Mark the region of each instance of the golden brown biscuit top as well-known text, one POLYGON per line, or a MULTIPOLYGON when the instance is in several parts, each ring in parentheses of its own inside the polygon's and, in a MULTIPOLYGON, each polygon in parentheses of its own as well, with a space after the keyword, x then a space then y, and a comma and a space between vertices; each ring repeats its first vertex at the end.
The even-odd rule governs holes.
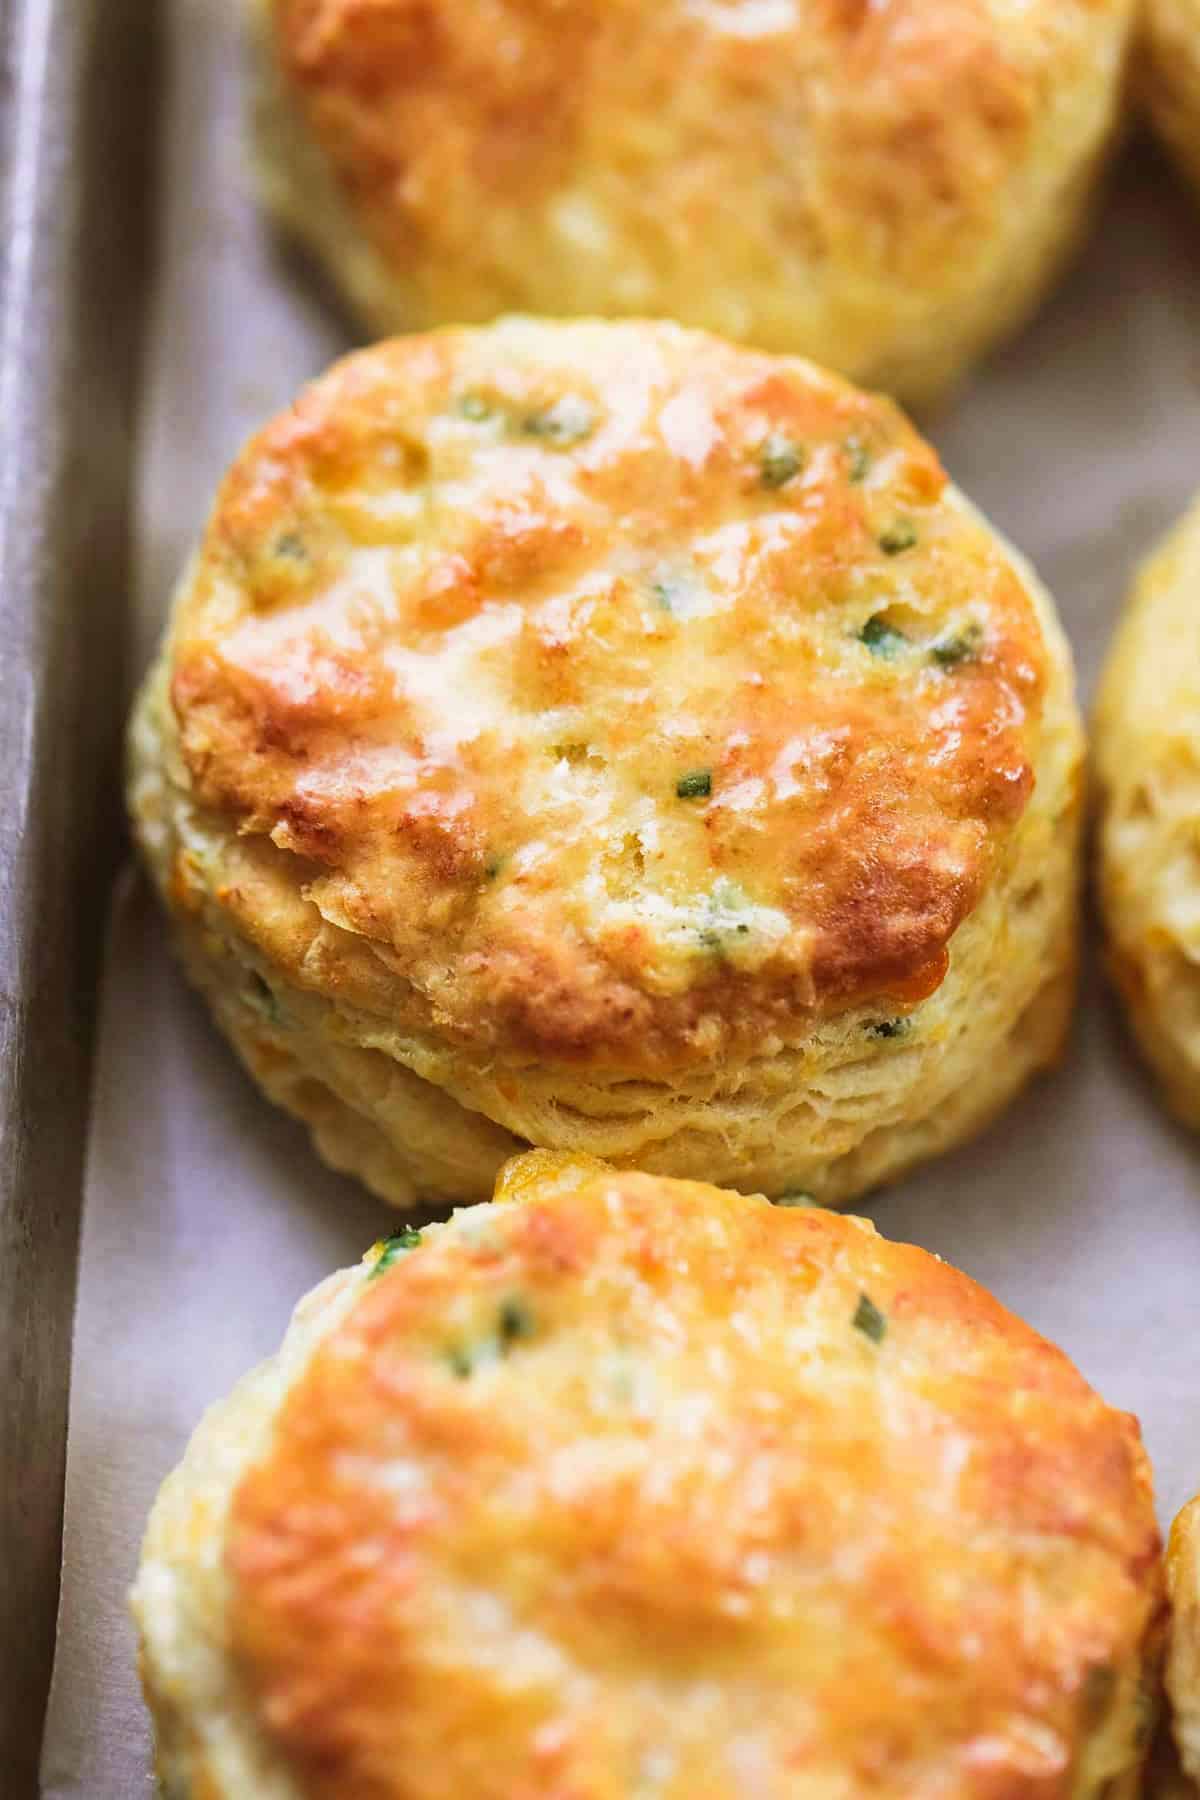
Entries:
POLYGON ((867 1223, 814 1210, 781 1210, 697 1184, 605 1172, 569 1193, 521 1177, 523 1203, 463 1212, 373 1277, 287 1397, 267 1457, 244 1478, 234 1500, 228 1546, 234 1650, 258 1709, 308 1800, 597 1800, 836 1796, 841 1800, 1056 1800, 1076 1792, 1082 1751, 1117 1683, 1133 1685, 1141 1640, 1160 1609, 1159 1543, 1137 1424, 1103 1405, 1066 1359, 965 1277, 922 1251, 879 1239, 867 1223))
POLYGON ((800 362, 745 352, 671 326, 511 323, 393 342, 344 361, 247 446, 226 480, 181 609, 173 644, 173 691, 185 761, 199 802, 276 848, 325 918, 362 936, 395 975, 398 1018, 499 1050, 653 1065, 775 1030, 795 1040, 820 1012, 886 996, 891 1004, 923 997, 943 978, 950 936, 974 904, 1031 791, 1048 655, 1031 599, 996 539, 948 488, 936 457, 892 407, 800 362))
POLYGON ((712 277, 711 245, 719 241, 728 282, 705 296, 713 320, 774 348, 792 347, 813 287, 839 282, 847 368, 876 364, 880 287, 887 287, 893 337, 915 351, 931 327, 927 309, 914 320, 913 295, 938 293, 949 306, 978 280, 978 255, 1018 208, 1036 210, 1048 203, 1034 163, 1038 146, 1055 161, 1042 129, 1063 89, 1094 80, 1118 48, 1095 41, 1096 20, 1127 10, 1115 0, 703 0, 271 0, 280 66, 370 239, 432 318, 474 319, 506 310, 660 311, 698 258, 712 277), (769 297, 772 259, 780 291, 769 297))

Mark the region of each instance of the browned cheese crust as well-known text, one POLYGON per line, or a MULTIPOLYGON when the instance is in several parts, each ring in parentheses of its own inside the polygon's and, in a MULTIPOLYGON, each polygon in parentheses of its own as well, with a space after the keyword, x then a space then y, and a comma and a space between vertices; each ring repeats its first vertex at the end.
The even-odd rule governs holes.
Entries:
POLYGON ((459 1217, 362 1289, 289 1389, 266 1449, 235 1490, 225 1542, 232 1654, 260 1721, 304 1800, 599 1800, 833 1796, 843 1800, 1074 1800, 1128 1792, 1140 1760, 1139 1683, 1153 1691, 1163 1585, 1147 1464, 1134 1420, 1107 1408, 1064 1357, 960 1273, 849 1218, 773 1208, 696 1185, 604 1173, 570 1193, 545 1196, 527 1182, 522 1204, 459 1217))
MULTIPOLYGON (((488 335, 454 332, 391 343, 343 362, 246 447, 225 482, 183 597, 170 650, 170 690, 191 797, 235 835, 218 905, 294 981, 488 1057, 511 1054, 644 1071, 674 1067, 775 1032, 792 1041, 818 1017, 871 999, 901 1009, 939 986, 952 934, 975 905, 1031 793, 1047 663, 1042 629, 1026 589, 992 534, 950 494, 935 456, 895 411, 800 362, 753 355, 668 326, 510 326, 488 335), (302 913, 263 905, 264 888, 284 865, 310 904, 302 913), (334 967, 315 951, 317 915, 357 935, 334 967)), ((183 900, 194 877, 183 850, 175 876, 183 900)))

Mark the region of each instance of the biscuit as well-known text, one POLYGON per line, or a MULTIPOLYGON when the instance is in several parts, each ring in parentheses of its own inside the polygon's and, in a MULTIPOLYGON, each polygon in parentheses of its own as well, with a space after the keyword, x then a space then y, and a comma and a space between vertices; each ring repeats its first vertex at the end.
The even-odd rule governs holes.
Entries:
POLYGON ((319 257, 374 335, 508 314, 664 316, 772 350, 802 353, 915 404, 933 399, 1030 312, 1078 236, 1121 97, 1132 0, 891 0, 884 6, 857 0, 557 0, 252 0, 262 75, 259 160, 266 203, 319 257))
POLYGON ((1094 715, 1094 754, 1100 810, 1099 881, 1110 967, 1139 1043, 1161 1079, 1173 1110, 1188 1124, 1200 1127, 1200 884, 1196 854, 1200 842, 1200 504, 1192 509, 1142 571, 1107 658, 1094 715))
POLYGON ((274 1099, 309 1122, 322 1153, 391 1200, 486 1198, 503 1159, 530 1144, 747 1188, 841 1201, 974 1132, 1059 1050, 1073 986, 1081 745, 1068 650, 1048 599, 1031 574, 948 484, 934 454, 891 406, 801 362, 756 354, 670 325, 516 322, 394 341, 345 360, 249 444, 224 482, 133 724, 131 802, 137 838, 177 926, 186 965, 252 1072, 274 1099))
POLYGON ((1166 1675, 1175 1740, 1184 1772, 1194 1781, 1200 1781, 1200 1496, 1183 1508, 1173 1523, 1169 1540, 1167 1562, 1171 1609, 1171 1621, 1166 1675))
POLYGON ((393 1240, 303 1302, 280 1355, 209 1413, 153 1510, 133 1599, 163 1779, 180 1800, 503 1800, 519 1795, 710 1800, 836 1795, 843 1800, 1133 1796, 1158 1683, 1164 1588, 1148 1467, 1135 1420, 1105 1406, 1065 1357, 964 1276, 921 1250, 883 1240, 866 1221, 540 1154, 517 1160, 492 1205, 393 1240))
POLYGON ((1154 127, 1192 183, 1200 188, 1200 0, 1146 0, 1141 27, 1141 93, 1154 127))

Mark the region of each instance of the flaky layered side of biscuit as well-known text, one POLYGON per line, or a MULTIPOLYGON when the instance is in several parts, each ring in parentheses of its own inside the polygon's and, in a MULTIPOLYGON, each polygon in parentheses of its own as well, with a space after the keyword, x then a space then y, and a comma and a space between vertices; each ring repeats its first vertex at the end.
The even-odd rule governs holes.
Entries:
POLYGON ((1200 1506, 1195 1500, 1180 1512, 1173 1524, 1169 1542, 1168 1565, 1172 1618, 1167 1677, 1176 1738, 1185 1771, 1193 1778, 1200 1778, 1200 1559, 1198 1541, 1200 1530, 1200 1506))
MULTIPOLYGON (((1169 1538, 1167 1563, 1171 1608, 1171 1622, 1166 1674, 1174 1738, 1183 1770, 1190 1782, 1200 1780, 1200 1501, 1193 1500, 1175 1518, 1169 1538)), ((1188 1785, 1180 1790, 1191 1800, 1196 1789, 1188 1785)))
POLYGON ((604 1800, 647 1789, 663 1799, 839 1793, 847 1800, 968 1800, 989 1787, 1016 1796, 1134 1794, 1156 1689, 1163 1585, 1148 1471, 1134 1421, 1105 1407, 1061 1354, 935 1257, 880 1239, 866 1222, 537 1154, 513 1164, 491 1206, 394 1240, 304 1302, 279 1356, 209 1414, 153 1510, 133 1599, 167 1791, 190 1800, 478 1800, 521 1792, 576 1792, 604 1800))
MULTIPOLYGON (((186 968, 243 1061, 270 1098, 307 1124, 323 1157, 396 1206, 440 1198, 484 1199, 504 1159, 532 1142, 691 1178, 704 1176, 776 1194, 799 1190, 839 1205, 960 1142, 986 1126, 1036 1074, 1057 1062, 1068 1030, 1075 992, 1082 785, 1079 740, 1065 684, 1061 724, 1032 811, 996 884, 955 935, 947 977, 912 1017, 875 1003, 813 1028, 798 1047, 767 1038, 760 1054, 715 1067, 684 1068, 673 1080, 522 1063, 489 1070, 389 1027, 386 1019, 294 986, 220 907, 220 887, 245 879, 246 855, 160 780, 172 757, 173 722, 160 685, 146 691, 134 739, 143 840, 164 890, 179 866, 206 869, 217 890, 216 905, 190 892, 176 914, 176 938, 186 968)), ((302 917, 308 911, 286 879, 265 879, 254 870, 272 917, 302 917)), ((337 958, 340 934, 323 925, 324 953, 337 958)))
POLYGON ((991 0, 908 0, 877 8, 794 0, 758 7, 582 0, 548 9, 525 0, 428 6, 409 0, 252 0, 262 77, 259 142, 264 194, 274 211, 312 248, 376 334, 513 312, 669 316, 775 350, 800 352, 917 403, 934 398, 1031 309, 1075 240, 1119 109, 1131 0, 1043 0, 1017 9, 991 0))
POLYGON ((1197 851, 1200 841, 1200 510, 1193 509, 1142 571, 1109 653, 1094 716, 1094 752, 1100 809, 1098 852, 1101 901, 1108 939, 1110 967, 1141 1047, 1161 1078, 1173 1109, 1190 1125, 1200 1125, 1200 882, 1197 878, 1197 851))

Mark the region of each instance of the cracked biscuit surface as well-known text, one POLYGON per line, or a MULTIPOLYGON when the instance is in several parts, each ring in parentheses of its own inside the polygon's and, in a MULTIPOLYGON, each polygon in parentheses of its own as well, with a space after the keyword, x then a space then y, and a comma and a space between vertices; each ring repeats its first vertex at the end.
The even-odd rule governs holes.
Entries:
POLYGON ((1051 605, 1031 574, 948 484, 934 454, 893 407, 799 361, 756 354, 669 325, 514 322, 395 341, 341 362, 245 448, 226 478, 135 717, 130 795, 138 840, 175 920, 187 966, 263 1087, 310 1123, 323 1152, 393 1200, 485 1197, 503 1157, 529 1143, 778 1193, 798 1187, 840 1200, 975 1130, 1058 1050, 1073 969, 1081 743, 1068 652, 1051 605))
POLYGON ((1148 1467, 1134 1420, 1105 1406, 1065 1357, 964 1276, 923 1251, 880 1238, 866 1221, 536 1153, 510 1164, 491 1205, 391 1241, 302 1302, 280 1355, 209 1413, 153 1510, 133 1599, 162 1777, 175 1800, 627 1800, 1092 1800, 1134 1796, 1156 1690, 1164 1595, 1148 1467))
POLYGON ((936 396, 1030 311, 1077 237, 1120 104, 1132 0, 704 0, 252 0, 261 69, 260 165, 267 202, 316 252, 375 334, 524 312, 670 317, 774 350, 800 352, 914 403, 936 396))

